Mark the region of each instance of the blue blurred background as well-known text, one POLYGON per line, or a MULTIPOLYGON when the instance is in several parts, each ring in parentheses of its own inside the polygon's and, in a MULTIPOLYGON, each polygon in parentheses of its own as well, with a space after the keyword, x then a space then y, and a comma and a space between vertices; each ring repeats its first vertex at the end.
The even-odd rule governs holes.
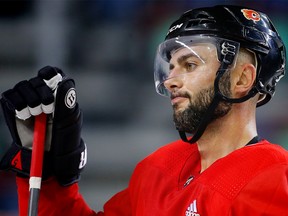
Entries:
MULTIPOLYGON (((80 184, 80 190, 90 206, 94 209, 101 210, 104 203, 114 194, 126 186, 136 163, 157 148, 179 137, 173 126, 170 103, 168 99, 163 98, 157 95, 154 89, 153 72, 153 63, 156 47, 163 39, 171 22, 186 10, 196 7, 209 6, 217 4, 235 4, 258 9, 268 14, 274 23, 287 46, 288 3, 284 0, 258 0, 252 1, 228 0, 224 1, 214 0, 89 0, 40 0, 20 1, 0 1, 0 88, 1 92, 11 87, 18 81, 34 76, 41 67, 48 65, 58 66, 75 79, 78 91, 78 100, 84 112, 84 119, 83 136, 88 146, 88 165, 82 176, 80 184)), ((258 109, 258 116, 259 134, 273 142, 279 143, 288 149, 288 135, 287 92, 288 86, 287 77, 284 77, 278 86, 273 100, 267 105, 258 109)), ((17 215, 17 199, 14 173, 0 172, 0 216, 17 215)), ((0 157, 4 153, 11 140, 1 113, 0 126, 0 157)))

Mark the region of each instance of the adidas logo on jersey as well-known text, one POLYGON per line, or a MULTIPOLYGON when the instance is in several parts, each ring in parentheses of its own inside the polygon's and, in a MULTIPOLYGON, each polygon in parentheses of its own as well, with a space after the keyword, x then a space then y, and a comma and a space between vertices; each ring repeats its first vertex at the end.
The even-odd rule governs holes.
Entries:
POLYGON ((186 211, 185 214, 185 216, 199 216, 201 215, 197 213, 197 209, 196 200, 194 200, 189 206, 186 211))

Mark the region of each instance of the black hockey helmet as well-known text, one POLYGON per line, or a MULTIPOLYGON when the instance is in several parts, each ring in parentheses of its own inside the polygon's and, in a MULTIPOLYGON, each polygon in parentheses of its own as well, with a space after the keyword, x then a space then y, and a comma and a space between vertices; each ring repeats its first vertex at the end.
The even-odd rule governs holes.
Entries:
POLYGON ((200 138, 213 116, 214 111, 220 101, 225 101, 233 103, 240 103, 249 99, 260 92, 261 96, 258 101, 257 106, 265 104, 271 99, 274 94, 276 85, 285 73, 286 53, 284 44, 273 24, 266 14, 247 7, 227 5, 218 5, 218 6, 194 9, 185 12, 179 19, 172 23, 165 38, 165 41, 159 45, 155 61, 154 70, 154 74, 156 90, 160 95, 169 95, 169 91, 165 87, 165 80, 169 80, 169 63, 171 55, 175 51, 179 50, 181 46, 190 49, 196 44, 207 43, 215 45, 218 59, 221 64, 217 72, 214 84, 215 96, 199 126, 192 138, 188 140, 184 131, 179 131, 181 138, 190 143, 194 143, 200 138), (240 48, 244 48, 254 53, 256 59, 257 69, 257 75, 255 84, 247 95, 241 98, 229 98, 222 94, 219 89, 219 80, 234 64, 240 48))
POLYGON ((274 94, 277 82, 284 76, 285 72, 286 53, 284 44, 273 24, 267 15, 261 12, 246 7, 227 5, 216 5, 218 6, 194 9, 193 9, 186 12, 177 20, 171 24, 167 35, 165 41, 173 38, 186 36, 199 35, 204 35, 223 38, 238 42, 242 48, 245 48, 255 53, 257 60, 257 76, 254 91, 264 94, 262 98, 256 106, 260 106, 268 102, 274 94))

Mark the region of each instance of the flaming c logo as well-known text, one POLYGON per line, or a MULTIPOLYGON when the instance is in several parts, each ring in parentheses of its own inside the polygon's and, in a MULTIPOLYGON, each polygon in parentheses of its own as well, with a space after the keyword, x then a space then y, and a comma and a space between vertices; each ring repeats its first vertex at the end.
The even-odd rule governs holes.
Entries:
POLYGON ((261 18, 259 13, 253 10, 249 9, 242 9, 241 11, 246 19, 256 21, 258 21, 256 22, 260 21, 261 18))

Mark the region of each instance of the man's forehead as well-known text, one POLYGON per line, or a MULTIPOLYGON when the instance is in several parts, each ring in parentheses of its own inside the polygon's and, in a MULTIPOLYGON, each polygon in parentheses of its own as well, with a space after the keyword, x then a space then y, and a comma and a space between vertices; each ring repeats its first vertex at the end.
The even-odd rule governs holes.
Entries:
POLYGON ((171 51, 171 57, 174 58, 178 58, 182 56, 191 54, 196 57, 203 59, 208 59, 206 58, 213 57, 213 59, 216 55, 217 54, 215 45, 214 45, 210 43, 201 43, 201 44, 185 46, 180 47, 177 49, 171 51))

